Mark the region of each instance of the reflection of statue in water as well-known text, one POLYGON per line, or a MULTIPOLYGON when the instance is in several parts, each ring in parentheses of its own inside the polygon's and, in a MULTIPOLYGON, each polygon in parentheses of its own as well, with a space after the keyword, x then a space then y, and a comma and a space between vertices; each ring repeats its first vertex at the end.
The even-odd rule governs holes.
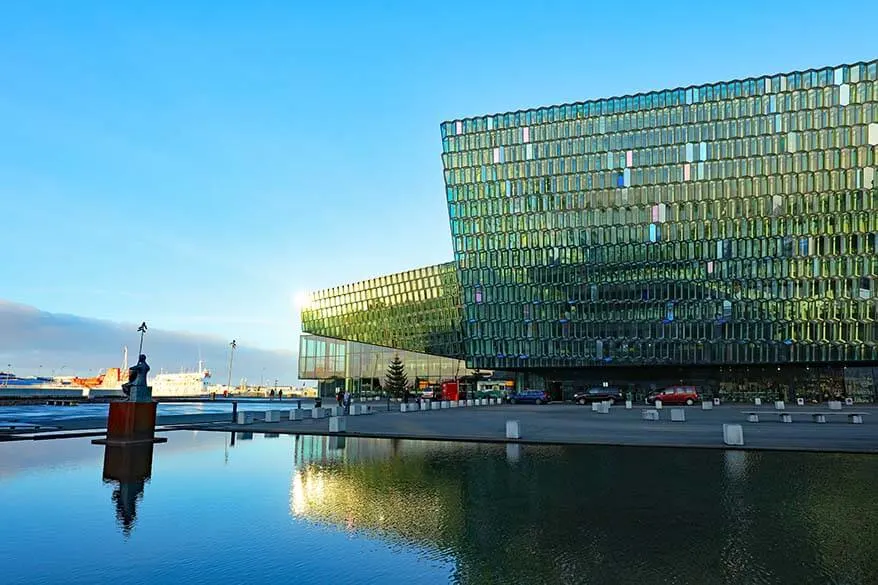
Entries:
POLYGON ((119 527, 126 536, 130 534, 135 525, 138 501, 142 500, 145 486, 151 475, 153 452, 153 444, 141 444, 132 446, 119 447, 107 446, 104 453, 103 482, 114 484, 112 499, 116 509, 116 516, 119 527))
POLYGON ((122 385, 123 392, 127 399, 131 401, 143 401, 143 397, 147 391, 147 375, 150 369, 146 361, 146 355, 140 354, 137 364, 129 368, 128 378, 128 382, 122 385))
POLYGON ((122 483, 116 486, 112 495, 112 499, 115 504, 117 521, 124 535, 129 536, 134 526, 136 518, 136 509, 137 501, 142 498, 145 482, 140 481, 131 483, 122 483))

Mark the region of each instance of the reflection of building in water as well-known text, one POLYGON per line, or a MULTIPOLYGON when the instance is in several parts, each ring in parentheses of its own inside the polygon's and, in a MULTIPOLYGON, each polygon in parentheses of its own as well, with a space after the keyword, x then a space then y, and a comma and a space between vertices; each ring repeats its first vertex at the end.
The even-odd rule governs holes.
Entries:
POLYGON ((468 490, 474 489, 457 473, 444 473, 434 465, 444 466, 459 459, 481 461, 480 453, 501 453, 502 446, 480 444, 355 438, 347 440, 341 449, 334 448, 333 437, 299 436, 294 442, 294 467, 290 493, 290 510, 292 515, 350 530, 377 531, 386 536, 433 545, 459 539, 466 526, 464 501, 468 490))
MULTIPOLYGON (((447 502, 458 498, 459 488, 453 480, 448 482, 432 481, 427 486, 417 479, 420 462, 414 459, 404 466, 410 470, 409 482, 398 475, 400 459, 389 460, 390 452, 382 456, 372 451, 373 456, 359 460, 356 465, 345 465, 345 456, 327 457, 320 463, 314 462, 297 465, 293 473, 290 497, 291 515, 333 525, 345 530, 360 530, 379 532, 386 536, 432 545, 446 540, 448 530, 453 534, 463 527, 462 508, 448 506, 447 502), (390 465, 397 469, 390 473, 390 465), (338 473, 343 466, 345 473, 338 473)), ((328 450, 329 438, 314 437, 315 441, 325 443, 316 450, 328 450)), ((359 440, 347 440, 347 450, 355 446, 359 440)))
POLYGON ((426 548, 431 558, 454 558, 456 583, 541 583, 605 582, 652 583, 658 575, 672 575, 677 583, 703 583, 707 574, 714 582, 738 583, 777 579, 806 583, 814 570, 838 577, 832 559, 845 558, 870 575, 874 575, 874 542, 878 534, 869 503, 878 466, 868 459, 792 453, 746 453, 705 450, 522 446, 519 453, 508 453, 503 445, 469 445, 420 442, 347 439, 344 451, 331 450, 328 438, 302 437, 298 442, 289 498, 290 512, 296 518, 426 548), (678 550, 696 551, 681 563, 678 550), (668 534, 673 534, 673 552, 667 553, 668 534), (814 567, 804 559, 820 559, 814 567), (778 541, 786 552, 778 555, 778 541))
POLYGON ((150 479, 153 453, 153 443, 148 443, 129 446, 106 446, 104 454, 103 479, 106 483, 116 483, 112 497, 116 507, 117 520, 124 534, 129 535, 135 523, 137 501, 142 498, 143 493, 146 482, 150 479))

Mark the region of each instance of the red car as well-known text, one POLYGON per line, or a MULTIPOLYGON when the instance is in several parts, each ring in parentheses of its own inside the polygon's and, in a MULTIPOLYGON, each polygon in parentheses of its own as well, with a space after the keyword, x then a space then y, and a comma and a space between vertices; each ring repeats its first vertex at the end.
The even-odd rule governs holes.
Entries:
POLYGON ((655 393, 650 394, 646 399, 648 403, 653 403, 657 400, 661 401, 663 405, 693 405, 701 399, 695 386, 672 386, 655 393))

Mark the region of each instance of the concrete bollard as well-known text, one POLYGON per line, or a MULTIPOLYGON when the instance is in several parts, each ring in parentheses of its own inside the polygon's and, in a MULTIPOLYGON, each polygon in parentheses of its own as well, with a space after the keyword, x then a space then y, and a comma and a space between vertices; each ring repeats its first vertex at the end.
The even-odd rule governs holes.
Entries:
POLYGON ((744 444, 743 426, 736 424, 723 424, 723 436, 724 444, 732 446, 743 446, 744 444))
POLYGON ((438 402, 431 402, 430 409, 433 410, 437 410, 441 409, 441 403, 437 401, 438 402))
POLYGON ((656 410, 660 410, 663 408, 661 400, 655 400, 654 406, 656 410))
POLYGON ((686 418, 685 417, 685 410, 681 408, 673 408, 670 410, 671 418, 671 422, 685 422, 686 418))
POLYGON ((280 411, 273 410, 265 411, 265 415, 264 422, 268 423, 280 422, 280 411))
POLYGON ((712 410, 714 406, 713 402, 711 401, 703 401, 702 404, 702 410, 712 410))
POLYGON ((609 403, 605 402, 601 402, 600 404, 599 402, 599 408, 598 412, 602 414, 609 414, 610 410, 610 406, 609 403))
POLYGON ((754 405, 757 406, 761 406, 762 404, 762 399, 758 397, 754 399, 754 405))
POLYGON ((714 398, 713 401, 714 406, 719 406, 721 403, 720 398, 714 398))
POLYGON ((236 419, 237 424, 251 424, 253 421, 253 417, 252 413, 246 412, 238 412, 237 417, 237 421, 236 419))
POLYGON ((630 410, 633 408, 633 404, 631 400, 626 400, 625 405, 625 409, 630 410))
POLYGON ((775 409, 778 410, 785 410, 785 405, 784 401, 775 401, 775 409))
POLYGON ((320 407, 316 407, 311 410, 312 419, 319 419, 327 417, 327 409, 320 407))
POLYGON ((853 406, 854 403, 853 398, 849 397, 845 398, 845 405, 849 406, 853 406))
POLYGON ((305 411, 301 409, 290 410, 288 416, 290 421, 299 421, 303 420, 305 411))
POLYGON ((401 413, 405 413, 408 412, 408 407, 409 405, 405 403, 401 403, 400 406, 400 411, 401 413))
POLYGON ((346 417, 342 416, 332 417, 329 422, 329 432, 345 432, 346 428, 346 417))
POLYGON ((441 408, 444 409, 450 408, 450 401, 442 401, 441 404, 441 408))
POLYGON ((591 411, 594 412, 599 412, 600 404, 599 402, 592 402, 591 405, 591 411))
POLYGON ((659 411, 652 409, 644 409, 642 412, 642 420, 655 421, 659 421, 659 411))
POLYGON ((838 410, 842 410, 842 402, 840 401, 829 401, 828 404, 829 410, 838 411, 838 410))
POLYGON ((826 419, 825 415, 821 414, 814 415, 814 419, 816 423, 822 424, 826 423, 826 419))
POLYGON ((850 415, 850 419, 852 424, 863 424, 863 422, 862 415, 856 414, 852 415, 850 415))
POLYGON ((507 420, 506 423, 506 439, 521 439, 519 421, 515 420, 507 420))
POLYGON ((797 405, 800 406, 804 406, 805 404, 804 399, 802 398, 797 398, 797 405))
POLYGON ((332 406, 326 407, 328 412, 328 416, 335 417, 343 415, 343 407, 335 405, 336 406, 332 406))
POLYGON ((753 413, 752 413, 748 415, 748 422, 754 423, 758 423, 759 422, 759 418, 757 414, 753 413))
POLYGON ((792 419, 791 414, 790 414, 785 413, 781 415, 781 422, 786 423, 792 423, 792 419))
POLYGON ((470 399, 469 399, 467 400, 466 401, 466 406, 470 407, 474 406, 474 400, 470 399))

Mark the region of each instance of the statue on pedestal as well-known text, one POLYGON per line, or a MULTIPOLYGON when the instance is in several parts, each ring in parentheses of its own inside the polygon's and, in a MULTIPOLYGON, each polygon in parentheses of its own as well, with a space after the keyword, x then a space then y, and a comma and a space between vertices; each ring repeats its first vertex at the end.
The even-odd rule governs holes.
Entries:
POLYGON ((142 402, 151 400, 151 390, 147 385, 147 375, 150 369, 146 361, 146 355, 140 354, 137 364, 129 368, 128 381, 121 386, 124 394, 129 401, 142 402))

